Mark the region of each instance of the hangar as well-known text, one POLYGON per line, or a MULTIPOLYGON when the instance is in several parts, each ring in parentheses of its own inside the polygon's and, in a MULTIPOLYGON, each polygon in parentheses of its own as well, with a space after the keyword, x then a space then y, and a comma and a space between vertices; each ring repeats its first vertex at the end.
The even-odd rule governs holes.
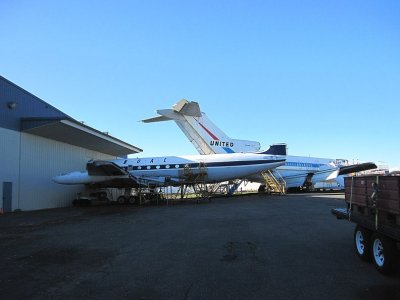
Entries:
POLYGON ((77 193, 84 190, 84 186, 62 186, 51 181, 52 177, 73 170, 85 169, 87 162, 92 159, 113 159, 119 157, 125 157, 129 154, 141 152, 142 149, 99 131, 76 120, 18 86, 0 75, 0 195, 2 200, 0 206, 4 212, 10 212, 18 210, 34 210, 70 206, 73 198, 77 193))

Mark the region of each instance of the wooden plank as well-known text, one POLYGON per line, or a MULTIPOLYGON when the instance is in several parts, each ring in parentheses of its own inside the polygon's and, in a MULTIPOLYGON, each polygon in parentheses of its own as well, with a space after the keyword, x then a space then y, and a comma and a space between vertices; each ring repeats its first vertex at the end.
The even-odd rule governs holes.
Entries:
POLYGON ((345 178, 345 201, 350 204, 350 197, 353 204, 361 206, 372 207, 374 201, 370 198, 374 193, 374 183, 378 183, 378 191, 376 200, 377 208, 382 211, 388 213, 395 215, 400 215, 400 176, 365 176, 361 177, 354 177, 353 179, 350 177, 345 178))

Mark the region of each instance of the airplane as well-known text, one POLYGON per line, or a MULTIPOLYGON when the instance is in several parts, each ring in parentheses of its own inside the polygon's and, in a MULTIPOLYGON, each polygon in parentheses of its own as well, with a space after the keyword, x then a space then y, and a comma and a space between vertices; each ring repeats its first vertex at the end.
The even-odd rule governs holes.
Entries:
MULTIPOLYGON (((230 138, 211 121, 204 112, 201 112, 198 102, 193 101, 189 101, 182 99, 170 109, 157 110, 158 116, 141 121, 147 123, 166 121, 173 120, 194 146, 199 153, 205 155, 223 153, 239 153, 256 152, 260 150, 260 143, 256 141, 240 140, 230 138)), ((371 162, 353 165, 348 165, 347 160, 297 156, 287 155, 285 164, 276 168, 271 172, 274 177, 283 179, 286 189, 309 189, 317 183, 326 182, 337 182, 338 186, 344 187, 342 175, 376 168, 375 164, 371 162)), ((257 175, 251 177, 252 181, 261 182, 260 191, 265 190, 265 176, 257 175)), ((277 144, 273 149, 278 149, 280 144, 277 144)))
POLYGON ((106 161, 104 160, 92 160, 87 163, 86 167, 86 171, 76 171, 54 177, 53 181, 60 184, 71 185, 79 184, 94 185, 98 187, 122 187, 126 188, 176 186, 200 183, 217 183, 247 176, 278 167, 285 164, 286 148, 272 146, 268 150, 255 153, 244 153, 176 156, 138 158, 124 158, 106 161))

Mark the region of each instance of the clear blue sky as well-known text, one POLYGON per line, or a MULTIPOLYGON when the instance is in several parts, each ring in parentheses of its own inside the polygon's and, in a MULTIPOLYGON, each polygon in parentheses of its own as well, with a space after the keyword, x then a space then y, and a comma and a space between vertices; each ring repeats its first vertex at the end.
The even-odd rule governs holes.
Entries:
POLYGON ((321 157, 358 159, 362 161, 385 161, 392 167, 400 168, 400 125, 400 1, 268 1, 264 0, 140 1, 28 1, 1 0, 0 5, 0 74, 75 118, 144 149, 144 155, 195 154, 195 150, 174 123, 143 124, 136 121, 154 115, 155 109, 168 108, 182 98, 198 101, 210 118, 231 137, 260 141, 264 149, 274 142, 286 142, 292 155, 308 155, 321 157))

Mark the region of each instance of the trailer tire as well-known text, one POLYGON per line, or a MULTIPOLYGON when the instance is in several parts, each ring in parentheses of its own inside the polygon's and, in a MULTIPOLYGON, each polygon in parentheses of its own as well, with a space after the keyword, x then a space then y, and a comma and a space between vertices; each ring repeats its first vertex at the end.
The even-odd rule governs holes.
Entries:
POLYGON ((357 225, 355 228, 354 233, 354 245, 357 256, 362 260, 368 262, 370 262, 372 258, 371 251, 372 250, 371 245, 371 235, 372 235, 371 231, 361 226, 357 225))
POLYGON ((135 204, 137 202, 137 198, 134 196, 130 196, 128 199, 128 203, 131 204, 135 204))
POLYGON ((125 204, 126 203, 126 199, 125 196, 119 196, 117 199, 118 204, 125 204))
POLYGON ((371 241, 371 245, 372 255, 375 266, 379 272, 385 275, 391 275, 396 272, 398 256, 397 258, 397 251, 396 242, 392 239, 384 236, 378 233, 373 233, 371 241))

